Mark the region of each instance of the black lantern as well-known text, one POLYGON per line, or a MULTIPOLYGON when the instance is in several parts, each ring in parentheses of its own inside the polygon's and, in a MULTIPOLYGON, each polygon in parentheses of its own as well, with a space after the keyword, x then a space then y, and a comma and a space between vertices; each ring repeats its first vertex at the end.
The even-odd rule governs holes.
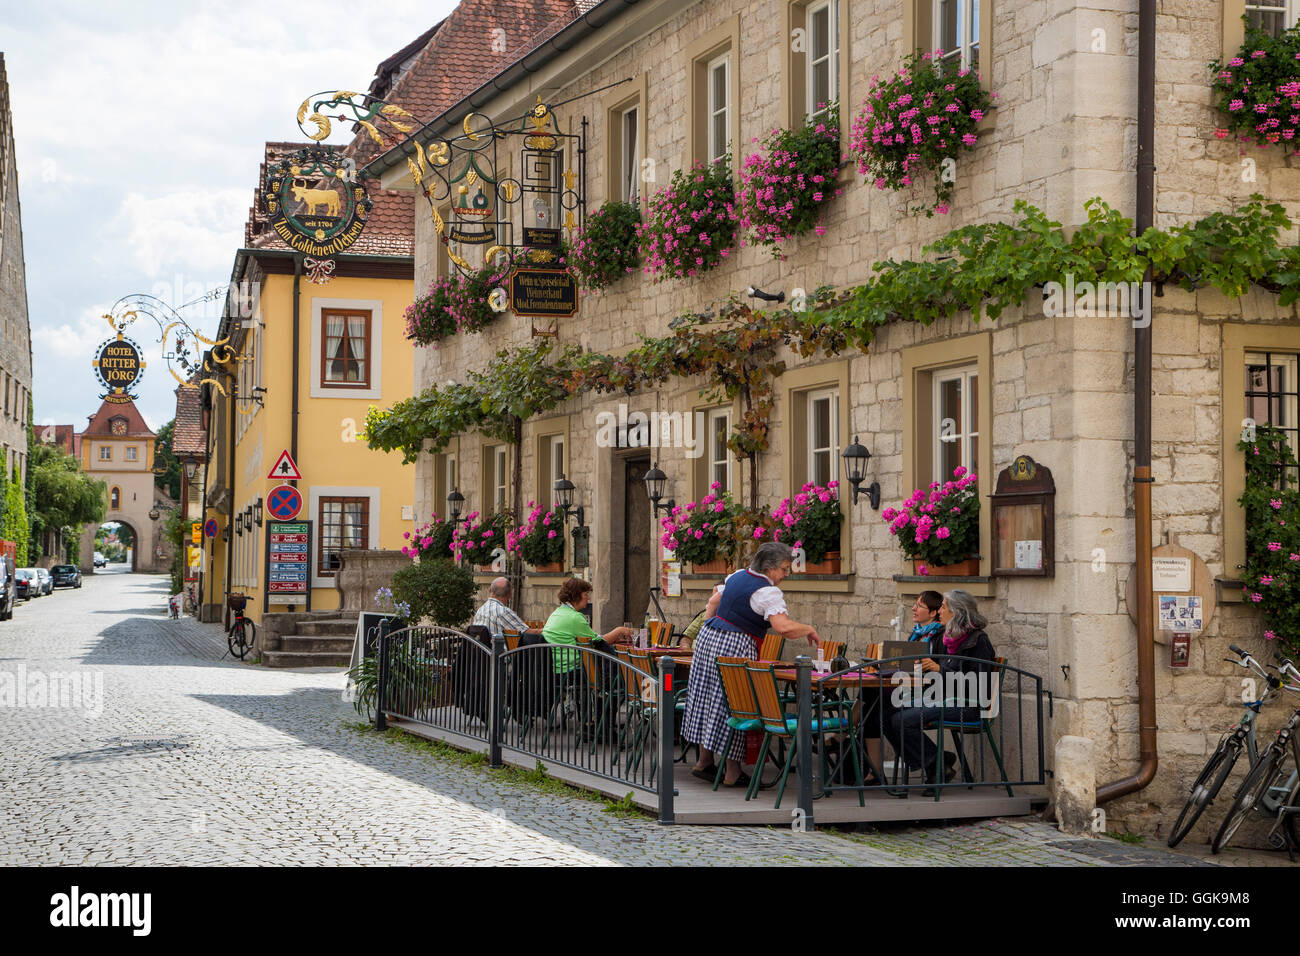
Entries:
POLYGON ((253 515, 254 523, 259 527, 263 526, 264 513, 263 510, 263 499, 259 496, 254 506, 253 515))
POLYGON ((243 514, 238 514, 234 516, 235 535, 242 536, 244 532, 243 523, 243 514))
POLYGON ((229 542, 230 538, 230 526, 228 523, 222 530, 222 538, 223 542, 229 542))
POLYGON ((151 520, 157 521, 160 516, 160 509, 156 506, 151 508, 148 514, 151 520))
POLYGON ((187 481, 193 479, 197 471, 198 461, 194 456, 190 455, 185 458, 183 462, 183 469, 187 481))
POLYGON ((573 482, 567 479, 566 475, 562 473, 560 479, 554 483, 553 488, 556 495, 556 501, 566 525, 568 520, 571 516, 576 516, 578 527, 585 527, 585 511, 583 506, 579 505, 575 508, 573 504, 576 488, 573 482))
POLYGON ((652 520, 657 519, 658 514, 661 510, 668 511, 675 507, 675 500, 671 499, 661 504, 668 478, 666 474, 659 468, 657 461, 644 476, 643 480, 646 485, 648 496, 652 504, 652 520))
POLYGON ((853 487, 853 504, 857 501, 859 494, 866 494, 872 510, 879 510, 881 489, 878 482, 872 482, 865 490, 860 487, 865 480, 867 464, 871 456, 870 452, 860 444, 856 435, 853 442, 842 453, 847 479, 853 487))
POLYGON ((462 512, 465 501, 465 497, 459 492, 458 488, 454 488, 447 496, 447 501, 450 520, 457 526, 463 520, 460 516, 462 512))

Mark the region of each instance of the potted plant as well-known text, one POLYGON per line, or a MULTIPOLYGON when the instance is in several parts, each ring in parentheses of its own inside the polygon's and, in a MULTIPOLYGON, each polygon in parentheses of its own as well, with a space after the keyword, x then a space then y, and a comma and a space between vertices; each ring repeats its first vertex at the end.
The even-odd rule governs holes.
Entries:
POLYGON ((737 202, 741 227, 751 230, 755 241, 770 248, 775 257, 784 258, 780 245, 791 237, 814 231, 819 236, 826 232, 820 221, 824 205, 843 191, 835 183, 840 166, 838 107, 833 104, 824 115, 793 130, 772 130, 763 142, 761 150, 746 157, 742 164, 737 202))
POLYGON ((431 516, 429 522, 404 535, 404 539, 411 543, 400 548, 403 554, 413 559, 428 557, 451 557, 452 553, 450 547, 454 531, 454 522, 439 520, 436 514, 431 516))
POLYGON ((905 556, 914 561, 918 575, 971 576, 979 572, 979 501, 976 475, 959 466, 953 473, 953 479, 942 483, 932 482, 928 488, 917 489, 904 501, 902 509, 886 508, 881 517, 890 524, 890 532, 897 537, 905 556))
POLYGON ((873 179, 877 188, 898 190, 910 186, 925 173, 933 176, 935 199, 934 209, 926 208, 926 215, 948 212, 954 186, 953 177, 943 175, 943 163, 953 160, 961 150, 971 150, 978 140, 978 124, 993 105, 993 97, 981 86, 978 75, 968 70, 953 72, 949 66, 941 66, 942 52, 911 54, 896 74, 884 80, 874 77, 863 109, 851 125, 850 153, 856 157, 859 173, 873 179))
POLYGON ((563 570, 564 550, 563 520, 557 512, 543 509, 530 500, 527 505, 531 510, 523 525, 506 533, 506 547, 508 552, 518 555, 537 571, 555 572, 563 570))
POLYGON ((740 511, 728 492, 722 492, 720 483, 714 482, 710 487, 710 492, 698 502, 689 502, 683 506, 675 506, 670 513, 661 519, 663 534, 661 540, 665 548, 672 550, 680 561, 692 563, 695 573, 705 574, 724 573, 729 571, 737 551, 737 525, 735 520, 740 511))
POLYGON ((415 624, 429 619, 433 624, 454 628, 464 625, 473 615, 476 587, 471 570, 447 558, 420 559, 401 569, 392 578, 392 592, 394 599, 407 607, 407 619, 415 624))
POLYGON ((1246 488, 1238 503, 1245 509, 1246 529, 1246 565, 1243 577, 1246 603, 1261 609, 1265 639, 1279 641, 1286 656, 1300 655, 1300 492, 1295 486, 1279 488, 1279 477, 1288 472, 1294 475, 1298 463, 1284 433, 1274 426, 1258 425, 1253 442, 1243 440, 1237 445, 1246 455, 1246 488))
POLYGON ((838 495, 838 481, 831 481, 825 486, 805 482, 799 493, 782 500, 772 514, 775 526, 773 534, 775 540, 803 550, 805 562, 803 573, 818 574, 839 574, 841 569, 840 540, 843 517, 838 495))
POLYGON ((407 626, 410 620, 411 608, 409 603, 397 600, 390 587, 379 587, 374 596, 374 601, 379 610, 386 615, 380 622, 380 633, 390 633, 401 629, 407 626))
POLYGON ((676 170, 669 185, 649 199, 645 222, 636 227, 644 271, 658 282, 666 278, 690 278, 713 268, 730 255, 738 227, 735 211, 735 194, 729 162, 724 159, 707 165, 697 164, 688 170, 676 170))
POLYGON ((454 530, 450 547, 452 552, 467 563, 477 566, 484 570, 490 570, 497 549, 504 549, 506 545, 506 531, 509 526, 508 514, 504 511, 486 515, 478 522, 479 512, 470 513, 463 522, 454 530))
POLYGON ((637 241, 637 229, 641 222, 640 211, 635 203, 608 201, 587 216, 581 231, 565 254, 565 262, 572 270, 584 288, 595 291, 601 290, 634 271, 641 261, 637 241))
POLYGON ((1290 152, 1300 151, 1300 142, 1297 137, 1300 126, 1300 26, 1292 26, 1276 38, 1247 22, 1244 44, 1239 53, 1223 62, 1216 60, 1209 65, 1214 77, 1212 83, 1216 106, 1227 118, 1226 128, 1216 129, 1216 136, 1222 140, 1233 134, 1242 142, 1254 141, 1259 149, 1275 144, 1283 145, 1290 152))
POLYGON ((504 282, 509 273, 508 267, 487 265, 466 276, 456 273, 433 280, 426 294, 417 298, 405 311, 406 337, 419 344, 436 346, 439 341, 455 333, 477 333, 501 315, 489 305, 489 293, 504 282))

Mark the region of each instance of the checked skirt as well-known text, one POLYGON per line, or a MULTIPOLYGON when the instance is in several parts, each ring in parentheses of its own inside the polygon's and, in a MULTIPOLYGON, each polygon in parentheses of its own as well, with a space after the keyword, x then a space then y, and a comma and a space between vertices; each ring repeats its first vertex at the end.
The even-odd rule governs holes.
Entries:
MULTIPOLYGON (((750 635, 705 624, 700 630, 693 648, 693 661, 688 687, 682 734, 685 739, 719 755, 728 735, 727 720, 730 714, 715 660, 719 657, 756 658, 754 642, 750 635)), ((745 734, 733 734, 732 743, 726 756, 743 762, 745 758, 745 734)))

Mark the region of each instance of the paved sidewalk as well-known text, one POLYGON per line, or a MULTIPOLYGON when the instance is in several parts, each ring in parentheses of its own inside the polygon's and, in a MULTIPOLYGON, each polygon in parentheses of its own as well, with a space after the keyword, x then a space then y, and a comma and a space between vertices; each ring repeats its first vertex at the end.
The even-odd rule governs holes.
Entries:
POLYGON ((661 827, 644 817, 622 817, 606 812, 606 802, 546 789, 367 730, 343 697, 342 669, 272 670, 230 659, 220 626, 166 620, 164 578, 110 574, 87 577, 85 588, 27 602, 0 629, 0 681, 21 675, 37 684, 60 673, 78 675, 102 690, 68 706, 0 706, 0 865, 25 864, 365 864, 781 865, 795 862, 840 865, 1204 865, 1192 856, 1134 847, 1109 840, 1069 840, 1036 819, 994 820, 956 826, 913 826, 845 834, 760 827, 661 827))

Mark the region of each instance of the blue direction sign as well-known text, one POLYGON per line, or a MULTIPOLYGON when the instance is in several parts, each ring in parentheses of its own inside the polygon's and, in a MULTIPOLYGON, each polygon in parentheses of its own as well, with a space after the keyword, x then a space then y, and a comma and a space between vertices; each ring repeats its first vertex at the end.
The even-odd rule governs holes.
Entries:
POLYGON ((270 493, 267 502, 267 508, 273 518, 284 521, 293 520, 299 513, 302 506, 302 495, 295 487, 286 484, 275 487, 270 493))
MULTIPOLYGON (((267 522, 266 547, 266 605, 289 605, 291 610, 300 605, 310 611, 312 522, 272 520, 267 522)), ((279 502, 279 508, 290 508, 296 513, 301 506, 301 495, 288 485, 273 490, 268 500, 273 516, 277 505, 276 493, 283 491, 293 492, 292 500, 279 502)))

